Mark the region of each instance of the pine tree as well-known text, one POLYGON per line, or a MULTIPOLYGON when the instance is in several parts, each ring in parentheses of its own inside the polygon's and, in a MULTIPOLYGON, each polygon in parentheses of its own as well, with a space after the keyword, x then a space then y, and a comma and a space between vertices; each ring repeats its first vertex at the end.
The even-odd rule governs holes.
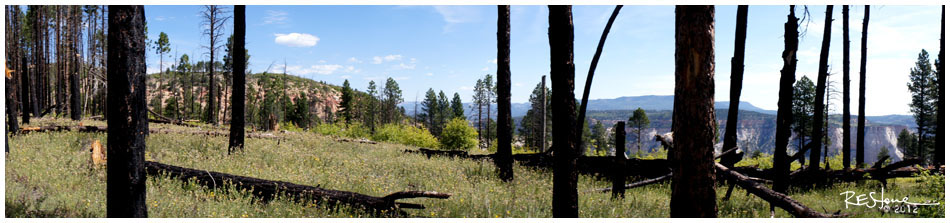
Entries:
POLYGON ((451 119, 460 118, 465 118, 463 104, 458 93, 455 93, 451 102, 452 115, 451 119))
POLYGON ((637 155, 641 154, 642 135, 642 131, 650 126, 650 120, 646 113, 643 109, 638 107, 633 113, 633 114, 628 120, 629 123, 631 123, 631 127, 635 127, 634 131, 636 135, 637 143, 637 155))
POLYGON ((933 149, 933 141, 929 139, 935 136, 936 125, 936 114, 938 98, 938 88, 937 84, 938 80, 937 73, 934 71, 929 59, 929 53, 925 50, 921 50, 914 67, 910 69, 910 80, 907 84, 908 91, 912 93, 912 101, 909 105, 917 126, 917 144, 916 153, 921 160, 926 160, 928 152, 933 149))
POLYGON ((341 99, 339 107, 341 107, 341 112, 343 113, 343 117, 346 124, 350 124, 351 120, 353 117, 353 90, 350 86, 348 80, 345 80, 341 92, 341 99))

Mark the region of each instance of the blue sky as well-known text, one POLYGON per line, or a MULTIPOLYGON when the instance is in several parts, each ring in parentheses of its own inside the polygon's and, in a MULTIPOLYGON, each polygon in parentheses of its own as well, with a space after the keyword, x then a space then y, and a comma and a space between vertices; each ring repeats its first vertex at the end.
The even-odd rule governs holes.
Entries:
MULTIPOLYGON (((339 85, 347 78, 356 89, 364 90, 371 79, 379 82, 391 77, 398 81, 406 101, 412 101, 430 88, 451 93, 458 92, 464 101, 470 101, 475 80, 495 72, 497 10, 495 6, 247 6, 247 47, 251 56, 250 68, 253 72, 282 71, 285 59, 288 73, 339 85)), ((591 99, 646 95, 672 95, 674 85, 674 6, 626 6, 620 13, 608 38, 591 90, 591 99)), ((867 111, 869 115, 908 114, 910 97, 905 85, 919 49, 927 49, 935 59, 939 46, 940 6, 872 6, 869 30, 867 111)), ((750 10, 742 100, 766 109, 776 109, 784 21, 788 11, 787 6, 751 6, 750 10)), ((511 16, 512 98, 513 102, 526 102, 532 89, 549 71, 547 33, 547 8, 543 6, 512 6, 511 16)), ((165 66, 171 65, 174 55, 189 54, 193 61, 199 55, 207 61, 207 51, 201 48, 209 40, 201 35, 200 6, 145 6, 150 39, 155 39, 159 32, 166 32, 171 39, 172 52, 164 58, 165 66)), ((574 6, 576 91, 579 98, 595 47, 613 6, 574 6)), ((728 101, 729 61, 733 53, 736 6, 718 6, 716 13, 716 101, 728 101)), ((825 6, 810 6, 811 19, 800 46, 798 74, 816 78, 825 6)), ((856 114, 861 26, 863 7, 850 7, 852 110, 856 114)), ((830 59, 832 78, 841 90, 841 6, 835 6, 830 59)), ((159 56, 150 51, 148 60, 150 72, 157 71, 159 56)), ((840 99, 836 99, 834 111, 840 113, 840 99)), ((800 18, 803 13, 800 6, 797 12, 800 18)))

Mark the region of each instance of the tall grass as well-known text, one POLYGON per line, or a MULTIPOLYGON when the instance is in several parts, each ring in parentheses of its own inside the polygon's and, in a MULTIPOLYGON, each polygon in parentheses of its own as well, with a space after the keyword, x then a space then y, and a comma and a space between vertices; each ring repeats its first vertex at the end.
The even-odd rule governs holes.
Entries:
MULTIPOLYGON (((410 199, 405 201, 426 205, 426 210, 405 210, 405 217, 551 217, 551 174, 549 170, 516 165, 514 182, 504 183, 497 179, 494 165, 488 160, 479 161, 434 156, 430 160, 423 155, 403 153, 409 146, 388 143, 368 144, 338 142, 328 136, 306 132, 277 133, 283 140, 247 138, 244 152, 227 156, 227 137, 212 137, 182 134, 152 134, 147 140, 146 159, 180 166, 348 191, 378 196, 405 190, 429 190, 454 194, 450 199, 410 199)), ((58 132, 54 133, 36 133, 12 137, 10 141, 11 150, 6 159, 6 212, 8 217, 105 217, 105 168, 91 166, 88 152, 81 148, 87 140, 96 139, 105 142, 105 134, 94 133, 58 132)), ((329 207, 316 203, 298 203, 282 198, 264 203, 246 192, 231 188, 211 190, 194 183, 150 175, 147 185, 149 217, 380 217, 375 214, 347 207, 329 207)), ((669 183, 664 183, 628 190, 624 200, 612 200, 609 193, 589 192, 594 189, 611 186, 609 181, 581 174, 578 184, 580 217, 669 217, 669 183)), ((853 207, 845 209, 841 192, 849 190, 865 193, 880 190, 878 183, 867 181, 808 191, 792 191, 790 196, 818 211, 853 213, 858 217, 902 217, 915 215, 882 214, 877 210, 853 207)), ((720 217, 769 217, 768 203, 737 188, 730 201, 719 202, 720 217)), ((888 195, 909 196, 911 201, 932 200, 935 194, 924 191, 922 185, 942 184, 944 177, 940 175, 909 179, 890 180, 888 195), (916 179, 928 180, 924 184, 916 179)), ((929 214, 942 217, 944 206, 940 206, 929 214)), ((157 124, 151 128, 181 128, 185 127, 157 124)), ((718 186, 717 193, 721 198, 725 193, 726 186, 718 186)), ((786 212, 779 210, 776 217, 791 217, 786 212)))

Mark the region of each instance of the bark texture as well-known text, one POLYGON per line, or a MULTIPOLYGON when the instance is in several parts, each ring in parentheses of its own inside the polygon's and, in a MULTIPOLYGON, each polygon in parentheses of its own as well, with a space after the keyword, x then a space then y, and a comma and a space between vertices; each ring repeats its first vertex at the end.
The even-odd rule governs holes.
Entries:
MULTIPOLYGON (((737 146, 737 125, 739 105, 742 86, 742 82, 744 71, 744 62, 748 12, 748 5, 738 5, 735 40, 734 55, 731 62, 730 91, 730 99, 724 140, 722 150, 725 151, 737 146)), ((725 153, 721 161, 727 167, 731 167, 742 158, 737 149, 736 152, 725 153)))
POLYGON ((511 130, 512 126, 511 113, 511 83, 510 78, 511 74, 510 67, 510 6, 504 5, 498 5, 497 57, 498 61, 497 72, 497 100, 498 106, 497 119, 497 137, 498 141, 497 150, 497 155, 495 160, 498 170, 499 178, 503 181, 508 182, 513 179, 513 161, 511 156, 512 152, 511 144, 512 140, 511 130))
POLYGON ((108 148, 107 157, 110 164, 107 168, 107 217, 147 217, 146 194, 145 152, 146 148, 145 137, 148 132, 146 92, 145 35, 145 14, 143 6, 117 6, 109 6, 108 52, 107 87, 108 112, 110 115, 107 120, 108 126, 108 148))
POLYGON ((672 130, 676 136, 673 141, 675 146, 670 152, 670 162, 673 172, 671 187, 670 213, 672 217, 717 217, 713 149, 713 142, 715 134, 714 85, 714 6, 676 6, 675 52, 675 75, 674 108, 672 130))
POLYGON ((824 102, 827 78, 828 62, 830 43, 831 27, 833 8, 833 4, 826 7, 826 14, 824 22, 824 28, 820 54, 819 57, 819 63, 818 78, 816 88, 815 100, 813 105, 814 111, 812 126, 811 141, 809 144, 811 149, 809 159, 808 170, 818 170, 820 167, 822 138, 824 138, 824 130, 823 123, 825 109, 824 102))
POLYGON ((554 158, 552 210, 554 218, 578 217, 577 200, 577 179, 576 162, 579 155, 576 126, 576 100, 574 94, 574 75, 575 67, 573 61, 573 33, 572 6, 553 6, 549 6, 549 39, 551 63, 552 105, 552 118, 557 121, 552 123, 552 130, 554 158))
POLYGON ((849 6, 844 4, 842 9, 843 35, 843 77, 842 81, 843 89, 843 122, 842 120, 843 128, 843 140, 842 153, 843 165, 845 169, 850 169, 851 163, 851 140, 850 135, 851 131, 850 106, 850 56, 849 23, 849 6))
POLYGON ((232 52, 238 53, 232 53, 233 63, 232 61, 233 85, 231 99, 231 122, 229 140, 229 154, 235 150, 244 148, 245 108, 245 87, 246 83, 245 74, 246 68, 245 59, 245 45, 246 23, 245 16, 246 6, 242 5, 236 5, 234 11, 234 21, 233 48, 232 52))
POLYGON ((785 48, 782 54, 783 66, 780 79, 778 108, 776 122, 776 141, 773 164, 774 168, 773 175, 774 182, 773 189, 780 193, 786 193, 788 186, 788 180, 790 160, 787 153, 789 138, 791 134, 792 114, 792 96, 795 79, 795 74, 797 65, 798 37, 798 19, 794 13, 794 6, 789 6, 789 12, 785 26, 785 32, 784 36, 785 44, 785 48))

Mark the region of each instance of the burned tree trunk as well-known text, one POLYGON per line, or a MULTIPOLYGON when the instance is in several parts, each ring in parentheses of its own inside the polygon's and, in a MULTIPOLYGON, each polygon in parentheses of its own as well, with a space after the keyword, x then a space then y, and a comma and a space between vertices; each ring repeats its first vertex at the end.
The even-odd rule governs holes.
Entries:
POLYGON ((824 130, 823 126, 824 112, 824 96, 826 88, 828 64, 828 59, 830 44, 831 26, 833 5, 826 6, 826 14, 824 22, 824 29, 819 60, 819 68, 814 105, 814 113, 813 117, 811 139, 813 139, 809 144, 811 148, 808 170, 813 171, 820 169, 821 152, 821 148, 824 130))
POLYGON ((231 99, 231 122, 229 140, 229 154, 236 149, 244 149, 245 110, 245 87, 246 83, 245 76, 246 66, 245 59, 245 43, 246 25, 245 16, 246 6, 242 5, 236 5, 234 11, 234 27, 232 56, 234 62, 232 62, 233 84, 231 99))
POLYGON ((842 9, 843 35, 843 78, 842 82, 843 88, 843 119, 842 123, 843 135, 842 158, 844 169, 850 169, 851 163, 851 140, 850 135, 851 131, 850 118, 850 61, 849 18, 849 6, 844 4, 842 9))
POLYGON ((870 5, 865 5, 862 31, 861 48, 860 68, 859 75, 859 98, 857 130, 857 145, 855 154, 856 168, 861 168, 864 164, 865 130, 865 94, 866 72, 867 50, 867 35, 870 5))
POLYGON ((553 217, 559 218, 570 217, 578 217, 577 196, 578 198, 577 187, 578 174, 576 170, 576 161, 579 154, 576 127, 576 102, 574 94, 574 89, 573 36, 572 6, 549 6, 549 37, 551 64, 552 100, 552 118, 559 121, 553 123, 552 129, 554 160, 552 206, 553 217))
POLYGON ((145 138, 148 131, 146 93, 145 40, 145 15, 143 6, 110 6, 109 11, 108 46, 107 93, 109 118, 107 119, 108 127, 108 151, 107 156, 109 163, 107 173, 107 217, 147 217, 146 195, 145 150, 145 138))
POLYGON ((497 71, 497 83, 498 121, 497 128, 498 142, 495 160, 499 173, 499 178, 503 181, 508 182, 513 179, 513 166, 511 142, 512 141, 511 128, 512 128, 510 96, 511 84, 510 78, 511 74, 510 67, 510 6, 504 5, 498 5, 497 58, 498 62, 497 71))
POLYGON ((783 67, 781 71, 778 107, 776 122, 776 140, 773 163, 773 189, 780 193, 785 193, 788 188, 788 181, 790 160, 786 151, 791 134, 792 112, 792 103, 793 85, 795 81, 795 74, 797 65, 798 35, 798 19, 795 15, 793 5, 789 7, 789 12, 785 26, 784 41, 785 39, 785 48, 781 57, 783 61, 783 67))
MULTIPOLYGON (((748 5, 738 5, 736 28, 734 56, 731 62, 731 74, 729 111, 728 110, 724 142, 722 149, 724 151, 728 150, 737 146, 737 121, 744 69, 744 61, 748 11, 748 5)), ((727 167, 731 167, 742 158, 737 149, 736 152, 727 153, 723 157, 721 162, 727 167)))
POLYGON ((625 122, 621 121, 616 123, 614 128, 615 132, 615 150, 614 161, 615 159, 614 177, 612 185, 613 198, 624 198, 624 185, 626 178, 625 171, 624 173, 623 169, 626 165, 625 144, 626 133, 625 128, 625 122))
POLYGON ((938 56, 940 62, 937 66, 938 72, 938 109, 936 141, 936 145, 933 157, 933 165, 938 168, 944 163, 945 148, 945 140, 944 136, 945 130, 945 62, 945 17, 945 5, 942 6, 941 24, 940 52, 938 56))
POLYGON ((673 171, 670 210, 671 217, 717 217, 713 148, 713 141, 715 136, 714 83, 714 6, 676 6, 676 35, 674 109, 672 131, 678 137, 674 138, 674 148, 670 150, 670 163, 673 171))
POLYGON ((80 72, 80 54, 81 50, 78 46, 79 41, 79 37, 81 30, 80 25, 81 15, 80 6, 69 6, 72 13, 71 19, 72 33, 70 34, 71 38, 69 42, 72 53, 68 55, 70 59, 72 67, 71 67, 69 75, 69 106, 71 120, 80 120, 82 115, 79 84, 80 72))
POLYGON ((6 60, 5 75, 6 85, 5 83, 7 122, 7 132, 17 132, 19 128, 17 120, 18 110, 19 104, 16 97, 17 77, 21 71, 18 66, 20 48, 18 40, 21 37, 18 35, 19 11, 19 7, 9 6, 5 6, 5 12, 7 23, 5 24, 7 32, 6 39, 6 60), (17 10, 12 9, 17 7, 17 10), (10 68, 12 65, 13 69, 10 68))

